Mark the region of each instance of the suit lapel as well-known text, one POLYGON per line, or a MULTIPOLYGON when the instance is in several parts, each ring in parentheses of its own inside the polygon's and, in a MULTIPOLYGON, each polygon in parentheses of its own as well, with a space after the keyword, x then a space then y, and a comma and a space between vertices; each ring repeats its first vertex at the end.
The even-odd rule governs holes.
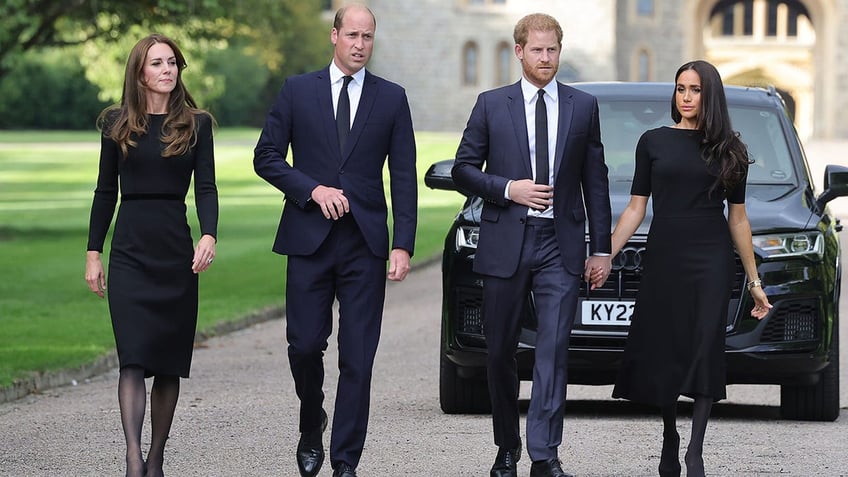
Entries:
POLYGON ((315 85, 318 104, 318 111, 323 120, 326 138, 328 143, 335 144, 335 150, 339 150, 339 144, 332 98, 332 90, 330 82, 329 66, 316 73, 316 80, 315 85))
POLYGON ((554 167, 554 177, 556 177, 561 166, 563 158, 565 145, 567 140, 573 115, 573 99, 571 94, 564 85, 558 83, 558 89, 559 116, 558 123, 557 138, 554 167))
POLYGON ((522 155, 522 162, 525 168, 528 179, 533 177, 530 161, 529 142, 525 112, 524 100, 521 87, 519 81, 509 88, 507 95, 508 108, 516 137, 516 140, 522 155))
POLYGON ((360 98, 350 133, 346 142, 345 149, 342 153, 342 164, 346 161, 357 142, 363 130, 371 111, 375 104, 379 87, 377 79, 366 70, 364 82, 360 98))

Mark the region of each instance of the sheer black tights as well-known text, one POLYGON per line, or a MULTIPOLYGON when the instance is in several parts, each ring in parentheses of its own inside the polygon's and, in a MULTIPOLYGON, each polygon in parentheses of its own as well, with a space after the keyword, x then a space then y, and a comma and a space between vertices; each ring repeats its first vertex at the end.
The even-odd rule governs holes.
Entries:
POLYGON ((146 388, 143 368, 130 366, 121 369, 118 387, 118 398, 126 444, 127 477, 158 477, 163 475, 164 447, 172 424, 180 389, 179 376, 155 376, 151 392, 151 443, 146 464, 143 459, 141 449, 141 437, 146 407, 146 388))
POLYGON ((684 459, 687 467, 687 476, 694 477, 701 477, 705 476, 704 464, 702 454, 705 433, 713 402, 712 398, 707 396, 696 396, 693 407, 691 439, 688 445, 686 454, 684 459))
POLYGON ((676 425, 677 402, 661 409, 663 421, 663 444, 661 458, 658 470, 661 477, 679 477, 681 470, 679 459, 679 446, 680 440, 676 425))
MULTIPOLYGON (((705 476, 702 453, 706 429, 713 402, 712 398, 707 396, 695 396, 693 408, 691 436, 684 459, 686 464, 687 476, 696 477, 701 477, 705 476)), ((679 476, 681 471, 678 454, 679 450, 679 436, 676 427, 677 402, 661 409, 663 420, 663 446, 659 469, 659 474, 664 477, 679 476)))

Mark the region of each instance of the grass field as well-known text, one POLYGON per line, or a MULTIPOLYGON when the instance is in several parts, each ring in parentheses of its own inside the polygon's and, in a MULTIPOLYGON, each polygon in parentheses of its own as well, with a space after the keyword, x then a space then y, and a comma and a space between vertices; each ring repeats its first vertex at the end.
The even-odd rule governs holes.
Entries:
MULTIPOLYGON (((97 132, 52 132, 0 131, 0 269, 3 273, 0 282, 0 388, 31 373, 79 367, 113 350, 114 344, 106 301, 89 292, 83 278, 89 213, 97 171, 99 137, 97 132)), ((283 304, 284 259, 270 251, 282 204, 282 194, 255 175, 252 168, 252 151, 259 131, 254 129, 222 129, 216 132, 216 162, 220 204, 219 237, 215 266, 200 278, 199 330, 211 329, 222 322, 237 320, 254 311, 283 304)), ((431 162, 453 156, 460 136, 455 134, 423 133, 417 134, 419 174, 419 227, 414 264, 439 254, 447 227, 462 201, 460 194, 426 189, 422 176, 431 162)), ((190 201, 189 223, 196 232, 196 218, 190 201)), ((103 263, 108 256, 108 238, 103 263)))

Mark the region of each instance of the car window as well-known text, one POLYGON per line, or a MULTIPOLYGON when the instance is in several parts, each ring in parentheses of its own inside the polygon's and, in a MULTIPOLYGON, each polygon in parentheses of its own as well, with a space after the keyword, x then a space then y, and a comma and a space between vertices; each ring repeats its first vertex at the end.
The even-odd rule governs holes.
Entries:
MULTIPOLYGON (((640 136, 647 130, 672 124, 670 116, 668 101, 654 101, 612 100, 599 98, 599 107, 602 135, 606 160, 611 181, 631 181, 634 172, 635 148, 640 136)), ((750 166, 748 184, 796 184, 796 178, 788 146, 779 118, 774 111, 758 108, 729 105, 733 128, 738 131, 743 142, 747 145, 750 156, 755 162, 750 166)))
POLYGON ((787 142, 779 119, 773 111, 747 107, 729 106, 733 128, 740 133, 741 140, 747 145, 750 158, 755 162, 749 166, 748 184, 792 184, 796 182, 793 166, 787 142))
POLYGON ((668 102, 652 101, 634 101, 604 100, 599 97, 599 108, 601 128, 601 136, 604 147, 605 160, 609 169, 609 176, 611 181, 631 181, 635 167, 635 149, 639 138, 647 130, 672 124, 670 119, 668 102))

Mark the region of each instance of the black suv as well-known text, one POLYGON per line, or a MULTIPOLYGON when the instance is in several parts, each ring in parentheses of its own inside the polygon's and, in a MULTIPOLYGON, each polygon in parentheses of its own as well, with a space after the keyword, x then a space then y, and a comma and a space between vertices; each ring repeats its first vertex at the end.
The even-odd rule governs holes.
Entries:
MULTIPOLYGON (((848 168, 831 165, 826 167, 823 193, 816 195, 802 146, 780 95, 773 89, 730 87, 725 88, 734 129, 739 131, 755 163, 750 166, 746 201, 760 277, 774 309, 761 322, 751 317, 752 300, 745 291, 746 278, 739 257, 726 329, 727 383, 781 384, 781 415, 788 419, 835 420, 839 414, 839 372, 838 317, 841 273, 840 246, 837 234, 843 227, 825 206, 832 198, 848 195, 848 168)), ((447 233, 443 257, 443 293, 440 377, 440 404, 445 413, 490 412, 485 366, 486 343, 482 331, 482 279, 472 271, 483 201, 471 195, 467 199, 447 233)), ((613 384, 628 332, 629 320, 641 276, 641 261, 651 218, 649 205, 646 219, 626 247, 613 260, 613 271, 602 289, 582 289, 569 346, 569 382, 576 384, 613 384)), ((636 141, 644 131, 670 123, 670 105, 674 86, 669 83, 585 83, 572 85, 598 97, 605 155, 608 166, 614 225, 630 197, 636 141)), ((517 356, 520 380, 531 380, 536 326, 531 297, 527 298, 517 356)), ((452 159, 432 164, 424 180, 431 189, 456 190, 450 175, 452 159)))

